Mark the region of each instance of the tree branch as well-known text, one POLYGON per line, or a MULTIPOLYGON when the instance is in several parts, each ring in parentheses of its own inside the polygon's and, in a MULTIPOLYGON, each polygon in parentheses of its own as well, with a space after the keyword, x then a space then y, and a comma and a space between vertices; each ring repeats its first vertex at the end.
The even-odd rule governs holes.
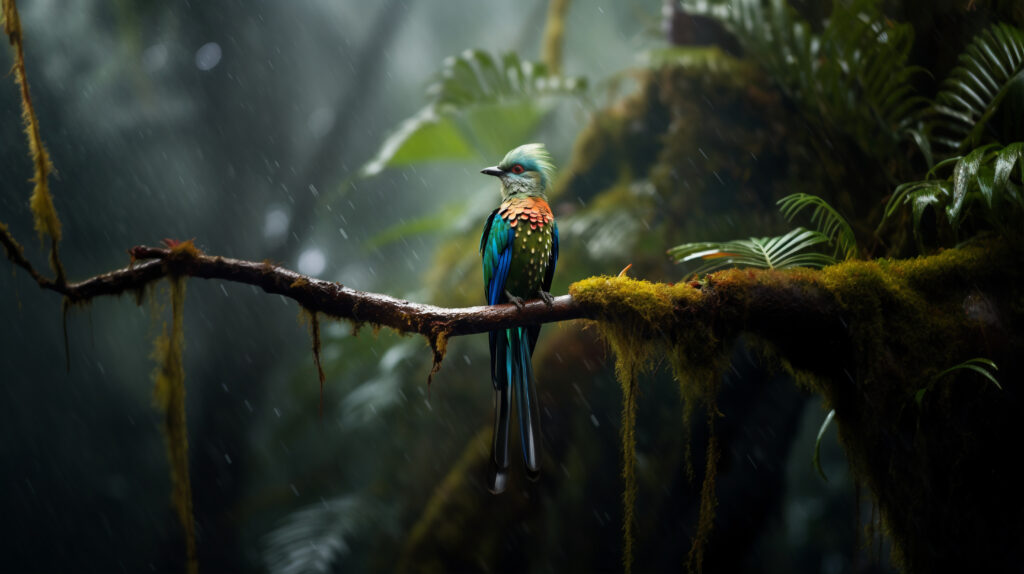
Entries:
POLYGON ((40 286, 61 293, 72 302, 80 302, 107 295, 117 295, 140 290, 150 283, 166 276, 188 276, 209 279, 220 279, 257 286, 268 292, 293 299, 309 311, 354 321, 389 327, 401 332, 421 334, 432 339, 440 335, 447 337, 486 332, 490 330, 588 317, 569 295, 558 296, 550 307, 539 300, 527 302, 521 311, 511 304, 459 308, 446 308, 411 302, 386 295, 355 290, 336 283, 309 277, 265 261, 260 263, 203 254, 186 242, 169 249, 139 246, 129 250, 134 261, 146 261, 70 284, 59 285, 33 274, 40 286))

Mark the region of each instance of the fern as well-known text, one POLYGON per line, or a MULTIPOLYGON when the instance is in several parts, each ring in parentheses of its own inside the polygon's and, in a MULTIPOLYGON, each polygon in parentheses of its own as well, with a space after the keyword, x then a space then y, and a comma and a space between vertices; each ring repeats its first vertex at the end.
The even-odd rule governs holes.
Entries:
POLYGON ((988 214, 994 217, 1001 214, 994 206, 1005 199, 1011 207, 1019 208, 1024 207, 1024 199, 1021 194, 1020 183, 1024 181, 1024 142, 1017 142, 1001 148, 994 144, 984 145, 973 150, 964 156, 953 157, 939 163, 929 171, 925 180, 904 183, 896 188, 886 207, 880 227, 904 205, 912 205, 914 234, 919 237, 921 219, 928 206, 943 207, 951 228, 958 229, 965 214, 965 206, 975 200, 984 200, 988 214), (938 173, 946 171, 951 165, 953 170, 947 178, 935 177, 938 173), (1017 181, 1013 179, 1014 168, 1018 168, 1017 181))
POLYGON ((362 529, 375 520, 377 509, 368 508, 366 503, 354 496, 326 500, 304 507, 286 516, 276 528, 263 538, 263 560, 267 571, 276 574, 292 574, 308 572, 329 572, 338 571, 341 564, 350 552, 350 541, 362 529))
POLYGON ((783 215, 790 221, 801 211, 806 208, 812 208, 811 222, 816 225, 817 230, 826 236, 835 249, 836 256, 842 255, 844 259, 850 259, 856 256, 858 248, 855 236, 849 223, 830 205, 822 198, 809 194, 797 193, 786 196, 777 202, 783 215))
POLYGON ((1013 89, 1016 82, 1024 81, 1024 32, 1006 24, 997 24, 977 35, 960 56, 958 65, 945 80, 933 106, 934 117, 930 123, 933 142, 947 148, 962 151, 981 142, 982 134, 1003 100, 1013 89))
POLYGON ((912 80, 922 69, 906 64, 913 41, 913 29, 908 25, 889 22, 878 9, 876 0, 855 0, 849 3, 837 2, 820 35, 812 34, 810 24, 799 18, 794 10, 782 0, 683 0, 684 10, 718 19, 736 35, 745 49, 801 108, 802 112, 821 124, 850 135, 867 155, 886 158, 898 142, 915 134, 911 129, 928 102, 913 91, 912 80))
POLYGON ((734 265, 766 269, 781 269, 795 267, 822 267, 836 263, 835 258, 827 254, 815 252, 804 252, 807 248, 829 242, 828 237, 819 232, 797 227, 784 235, 775 237, 753 238, 723 242, 690 243, 677 246, 669 250, 669 254, 678 262, 683 263, 698 260, 704 261, 692 274, 699 275, 734 265))
POLYGON ((472 159, 482 154, 498 157, 512 147, 528 140, 549 109, 545 96, 581 95, 587 88, 586 79, 577 77, 563 77, 551 74, 544 64, 524 61, 512 52, 498 57, 479 50, 467 50, 460 55, 446 58, 435 82, 426 90, 431 101, 418 112, 402 122, 382 144, 377 153, 359 172, 364 176, 372 176, 386 168, 428 161, 472 159))

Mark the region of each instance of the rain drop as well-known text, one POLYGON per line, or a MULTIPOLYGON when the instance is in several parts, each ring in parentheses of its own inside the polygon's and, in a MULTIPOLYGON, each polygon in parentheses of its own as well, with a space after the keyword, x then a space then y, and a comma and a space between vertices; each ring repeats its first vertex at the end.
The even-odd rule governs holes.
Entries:
POLYGON ((298 260, 297 266, 300 273, 313 276, 320 274, 326 266, 326 258, 322 250, 318 248, 311 248, 302 252, 298 260))
POLYGON ((198 68, 203 71, 207 71, 211 70, 219 64, 222 56, 222 51, 220 46, 215 42, 209 42, 200 47, 196 52, 195 57, 195 63, 198 68))

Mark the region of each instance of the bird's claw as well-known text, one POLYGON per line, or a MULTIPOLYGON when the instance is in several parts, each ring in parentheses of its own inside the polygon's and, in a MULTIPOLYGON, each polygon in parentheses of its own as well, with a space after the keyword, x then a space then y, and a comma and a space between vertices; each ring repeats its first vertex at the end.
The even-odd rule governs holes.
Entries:
POLYGON ((524 308, 524 300, 521 298, 511 294, 506 289, 505 294, 509 301, 516 306, 519 311, 522 311, 524 308))
POLYGON ((554 297, 550 293, 545 291, 542 289, 538 290, 538 294, 543 301, 545 305, 549 308, 553 307, 554 297))

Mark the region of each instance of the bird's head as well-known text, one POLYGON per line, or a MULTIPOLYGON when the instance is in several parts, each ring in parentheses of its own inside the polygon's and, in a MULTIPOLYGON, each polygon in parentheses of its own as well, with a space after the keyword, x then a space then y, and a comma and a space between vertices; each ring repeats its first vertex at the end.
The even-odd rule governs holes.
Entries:
POLYGON ((530 143, 518 147, 508 152, 500 163, 496 166, 483 169, 481 173, 498 177, 502 183, 502 195, 503 199, 515 196, 537 196, 546 199, 546 192, 554 174, 554 167, 550 155, 543 144, 537 143, 530 143))

